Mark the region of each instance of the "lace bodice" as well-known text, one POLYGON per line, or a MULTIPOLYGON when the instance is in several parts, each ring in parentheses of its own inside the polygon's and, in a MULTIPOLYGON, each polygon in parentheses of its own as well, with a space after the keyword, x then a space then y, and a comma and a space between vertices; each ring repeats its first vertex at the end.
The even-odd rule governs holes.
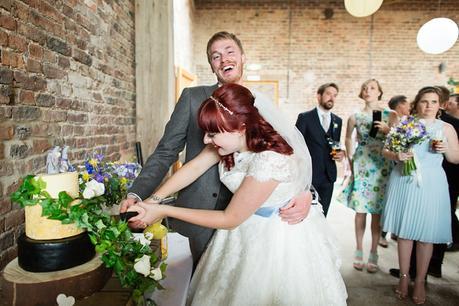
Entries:
POLYGON ((234 167, 228 171, 221 162, 219 166, 220 179, 231 192, 236 192, 245 177, 250 176, 261 182, 272 179, 281 182, 262 206, 266 207, 271 206, 282 206, 287 201, 297 194, 297 193, 305 187, 300 185, 298 181, 299 171, 301 171, 296 164, 294 155, 285 155, 271 151, 266 151, 258 153, 250 152, 235 153, 234 159, 235 163, 234 167))

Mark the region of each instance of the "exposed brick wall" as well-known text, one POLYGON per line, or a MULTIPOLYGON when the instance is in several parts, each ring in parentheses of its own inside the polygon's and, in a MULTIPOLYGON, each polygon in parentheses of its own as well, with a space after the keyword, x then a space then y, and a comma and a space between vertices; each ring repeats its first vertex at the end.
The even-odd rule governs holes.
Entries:
POLYGON ((0 158, 0 269, 16 255, 16 239, 23 230, 24 215, 22 210, 11 204, 7 195, 16 189, 19 179, 26 174, 44 172, 47 151, 54 145, 69 145, 71 149, 69 156, 72 163, 79 163, 90 153, 96 150, 116 161, 123 154, 134 154, 135 131, 134 0, 107 1, 91 0, 67 0, 63 1, 45 0, 0 0, 0 7, 0 158))
MULTIPOLYGON (((205 56, 205 48, 207 41, 213 33, 222 30, 233 32, 243 41, 248 63, 258 63, 262 65, 262 69, 256 73, 264 80, 279 80, 280 105, 286 111, 293 122, 298 113, 310 109, 316 105, 315 93, 319 85, 335 80, 341 89, 334 111, 346 119, 349 115, 363 107, 363 101, 357 97, 362 83, 371 76, 381 81, 384 92, 382 104, 386 103, 393 95, 404 94, 412 99, 419 88, 426 85, 446 85, 447 79, 451 76, 459 80, 459 43, 442 55, 426 55, 416 45, 416 34, 422 24, 435 17, 448 17, 459 22, 459 7, 456 0, 442 0, 439 6, 438 1, 412 0, 385 2, 373 18, 373 26, 371 17, 356 18, 347 13, 344 8, 344 1, 268 0, 231 1, 221 0, 195 0, 194 46, 196 73, 201 84, 215 83, 215 77, 211 72, 205 56), (333 8, 334 14, 331 19, 325 20, 324 13, 325 8, 333 8), (438 71, 438 67, 441 62, 446 63, 447 69, 442 75, 438 71)), ((246 71, 246 75, 255 73, 246 71)))

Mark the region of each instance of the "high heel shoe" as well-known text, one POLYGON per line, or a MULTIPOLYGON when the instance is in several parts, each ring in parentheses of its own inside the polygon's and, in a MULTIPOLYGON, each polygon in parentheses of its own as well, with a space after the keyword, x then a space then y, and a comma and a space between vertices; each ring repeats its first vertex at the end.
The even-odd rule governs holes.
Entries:
POLYGON ((367 265, 367 272, 372 273, 376 273, 379 269, 378 263, 378 259, 379 257, 377 253, 370 252, 367 265))
MULTIPOLYGON (((426 300, 425 291, 425 286, 424 288, 424 297, 419 297, 415 296, 414 291, 413 294, 412 299, 414 304, 418 305, 422 305, 425 304, 426 300)), ((425 280, 419 281, 415 280, 415 286, 416 288, 416 283, 422 283, 423 287, 424 286, 425 280)))
POLYGON ((363 259, 363 251, 361 250, 355 250, 354 257, 353 265, 354 269, 359 270, 357 271, 362 271, 364 266, 363 259))
POLYGON ((400 274, 399 286, 395 290, 396 297, 400 300, 403 300, 407 298, 408 294, 407 290, 406 292, 405 292, 399 289, 402 281, 407 280, 407 274, 400 274))

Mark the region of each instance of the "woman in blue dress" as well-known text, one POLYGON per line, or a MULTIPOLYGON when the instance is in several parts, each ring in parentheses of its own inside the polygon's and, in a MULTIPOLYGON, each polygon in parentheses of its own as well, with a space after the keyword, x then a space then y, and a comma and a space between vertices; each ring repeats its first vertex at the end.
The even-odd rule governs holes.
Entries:
POLYGON ((388 185, 384 213, 383 230, 391 232, 398 236, 398 252, 400 271, 400 277, 396 294, 399 299, 405 299, 408 295, 410 258, 413 246, 413 241, 416 241, 416 253, 417 257, 416 266, 416 277, 414 283, 413 300, 415 304, 425 304, 425 278, 432 253, 434 243, 448 243, 452 241, 448 186, 445 173, 442 167, 442 162, 444 158, 453 163, 459 163, 459 146, 455 129, 449 124, 437 119, 439 112, 440 104, 439 99, 440 93, 436 87, 424 87, 417 94, 412 106, 412 113, 417 115, 425 125, 429 136, 426 140, 414 146, 410 153, 396 153, 384 148, 383 155, 387 158, 398 162, 391 173, 388 185), (417 169, 415 174, 408 176, 402 176, 403 162, 415 155, 417 169), (433 144, 432 139, 443 138, 440 143, 433 144))

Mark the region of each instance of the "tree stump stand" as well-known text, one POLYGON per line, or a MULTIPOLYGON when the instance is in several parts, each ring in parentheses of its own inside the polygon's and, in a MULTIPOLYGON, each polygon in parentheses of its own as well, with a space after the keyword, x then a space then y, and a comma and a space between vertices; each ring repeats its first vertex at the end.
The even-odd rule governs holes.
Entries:
POLYGON ((19 267, 17 258, 8 263, 3 272, 1 277, 2 287, 2 292, 5 305, 18 306, 32 306, 57 305, 56 297, 62 293, 68 296, 73 296, 76 300, 89 296, 102 289, 111 276, 113 271, 106 268, 97 255, 93 259, 86 263, 69 269, 59 271, 36 273, 26 271, 19 267))

